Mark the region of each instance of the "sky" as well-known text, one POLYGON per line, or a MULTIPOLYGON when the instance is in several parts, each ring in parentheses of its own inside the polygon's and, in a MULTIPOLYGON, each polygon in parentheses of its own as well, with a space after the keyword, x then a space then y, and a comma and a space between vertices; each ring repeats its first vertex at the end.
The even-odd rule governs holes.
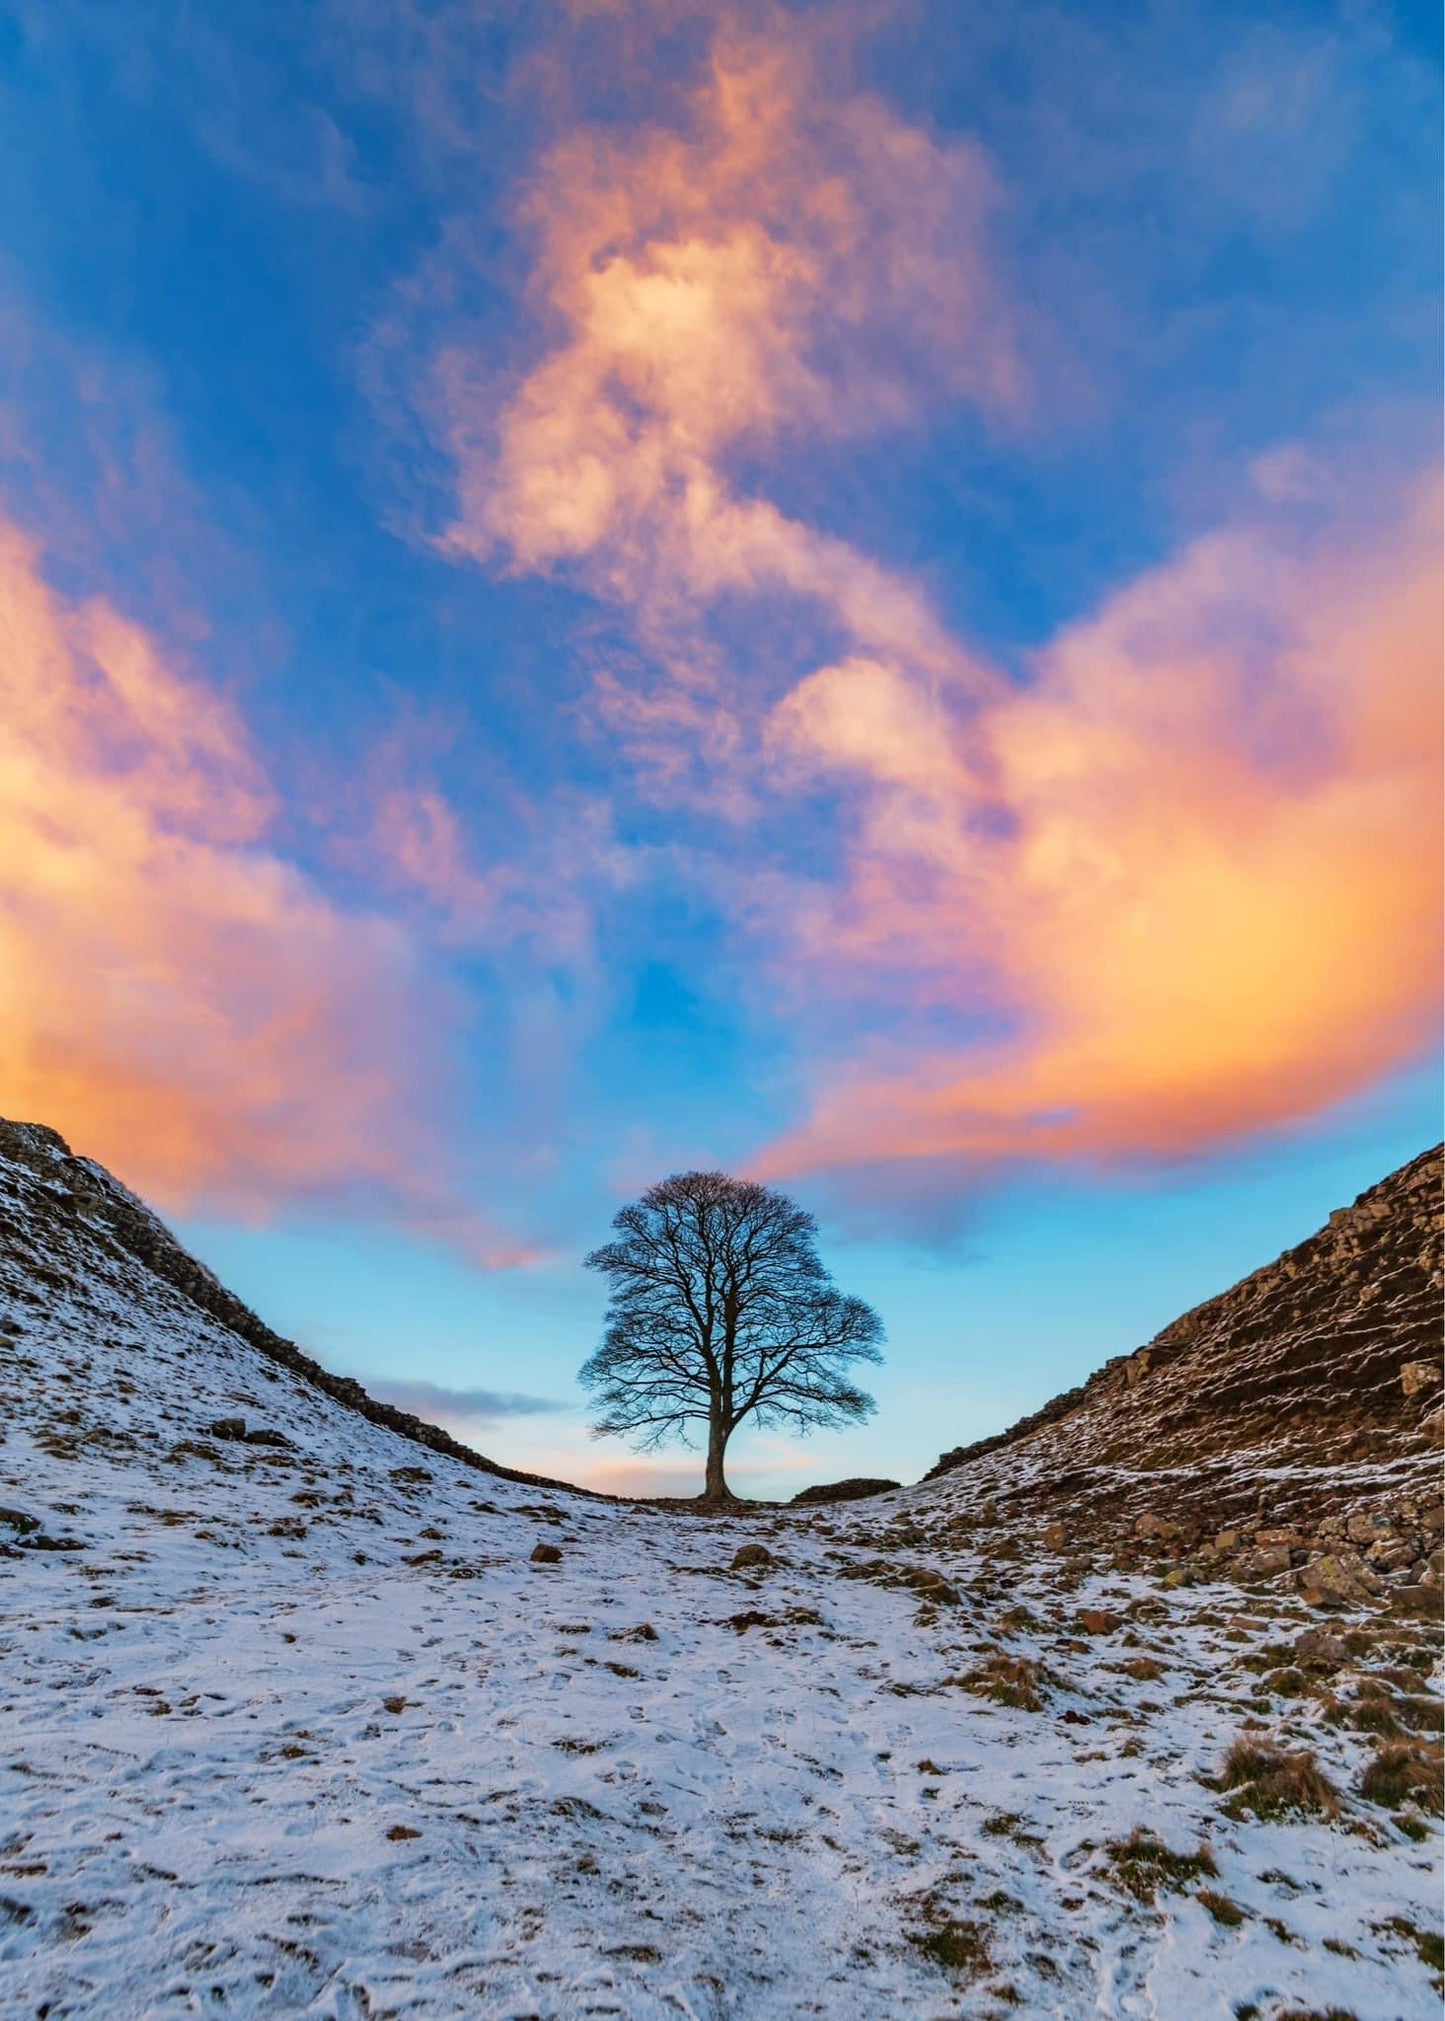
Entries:
POLYGON ((49 1123, 131 1183, 279 1332, 505 1461, 618 1491, 695 1492, 699 1460, 592 1441, 575 1373, 597 1342, 606 1287, 580 1267, 622 1203, 671 1170, 719 1167, 775 1183, 813 1209, 838 1283, 877 1305, 890 1339, 869 1427, 807 1440, 739 1433, 733 1483, 762 1496, 855 1472, 914 1478, 945 1448, 997 1430, 1282 1249, 1440 1134, 1440 109, 1434 8, 905 0, 709 6, 685 0, 325 0, 294 10, 236 0, 18 0, 0 15, 0 1113, 49 1123))

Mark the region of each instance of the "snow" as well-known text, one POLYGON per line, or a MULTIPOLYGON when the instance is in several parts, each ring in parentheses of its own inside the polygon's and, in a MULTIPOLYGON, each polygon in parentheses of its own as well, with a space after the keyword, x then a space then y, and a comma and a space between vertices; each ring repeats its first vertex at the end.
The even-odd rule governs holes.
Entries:
POLYGON ((1340 2010, 1363 2021, 1435 2021, 1440 2003, 1415 1934, 1438 1928, 1441 1852, 1353 1793, 1371 1739, 1324 1721, 1319 1698, 1263 1700, 1247 1659, 1313 1625, 1297 1601, 1217 1585, 1163 1592, 1149 1577, 1066 1573, 1027 1532, 981 1528, 957 1477, 850 1506, 722 1519, 559 1494, 481 1475, 368 1422, 279 1369, 160 1282, 114 1266, 0 1302, 10 1410, 0 1451, 0 1501, 41 1520, 0 1562, 0 2016, 151 2021, 184 2014, 495 2021, 614 2015, 645 2021, 890 2021, 893 2016, 1223 2017, 1340 2010), (1313 1749, 1341 1796, 1340 1816, 1269 1824, 1227 1816, 1211 1778, 1229 1741, 1253 1720, 1264 1738, 1313 1749), (1195 1883, 1136 1900, 1107 1850, 1142 1824, 1180 1853, 1207 1846, 1238 1924, 1216 1921, 1195 1883), (1001 1653, 1045 1666, 1039 1710, 996 1704, 965 1683, 1001 1653), (211 1421, 233 1415, 286 1434, 277 1449, 212 1436, 211 1421), (761 1540, 776 1563, 733 1572, 737 1547, 761 1540), (959 1599, 900 1582, 941 1573, 959 1599), (1080 1627, 1090 1607, 1119 1617, 1101 1633, 1080 1627), (532 1563, 539 1540, 561 1548, 560 1564, 532 1563), (1162 1666, 1154 1678, 1118 1667, 1143 1656, 1162 1666))

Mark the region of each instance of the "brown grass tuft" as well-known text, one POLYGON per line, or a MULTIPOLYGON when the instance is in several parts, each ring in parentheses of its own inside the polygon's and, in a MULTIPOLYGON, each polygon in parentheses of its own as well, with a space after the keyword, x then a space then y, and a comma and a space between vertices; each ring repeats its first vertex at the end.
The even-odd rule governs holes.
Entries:
POLYGON ((1416 1741, 1391 1740, 1382 1743, 1363 1772, 1358 1785, 1359 1793, 1368 1800, 1393 1810, 1412 1799, 1422 1807, 1438 1813, 1442 1810, 1442 1764, 1439 1749, 1416 1741))
POLYGON ((1310 1751, 1289 1752, 1241 1736, 1231 1746, 1220 1769, 1219 1786, 1234 1793, 1224 1809, 1236 1819, 1248 1811, 1262 1819, 1277 1819, 1300 1814, 1334 1816, 1338 1810, 1338 1797, 1310 1751))
POLYGON ((1182 1892, 1202 1876, 1217 1878, 1217 1867, 1208 1845, 1201 1844, 1193 1854, 1173 1851, 1156 1833, 1138 1825, 1127 1839, 1106 1843, 1103 1850, 1119 1884, 1139 1901, 1153 1903, 1161 1887, 1170 1892, 1182 1892))
POLYGON ((985 1663, 969 1673, 949 1680, 960 1688, 1004 1706, 1035 1712, 1044 1709, 1047 1677, 1042 1666, 1028 1659, 1010 1656, 999 1652, 990 1655, 985 1663))

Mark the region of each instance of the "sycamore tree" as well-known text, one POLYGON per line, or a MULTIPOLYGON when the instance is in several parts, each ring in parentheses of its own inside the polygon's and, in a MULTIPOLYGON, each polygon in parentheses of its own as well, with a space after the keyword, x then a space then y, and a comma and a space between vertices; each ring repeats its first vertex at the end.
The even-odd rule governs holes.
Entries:
POLYGON ((626 1436, 646 1450, 671 1439, 706 1444, 705 1501, 731 1500, 723 1469, 728 1441, 743 1421, 806 1431, 861 1422, 874 1411, 875 1402, 849 1379, 851 1364, 881 1361, 882 1321, 864 1300, 839 1293, 818 1255, 815 1218, 779 1192, 718 1173, 689 1172, 666 1178, 614 1217, 614 1238, 586 1258, 586 1266, 607 1276, 611 1289, 602 1343, 579 1373, 597 1408, 592 1434, 626 1436))

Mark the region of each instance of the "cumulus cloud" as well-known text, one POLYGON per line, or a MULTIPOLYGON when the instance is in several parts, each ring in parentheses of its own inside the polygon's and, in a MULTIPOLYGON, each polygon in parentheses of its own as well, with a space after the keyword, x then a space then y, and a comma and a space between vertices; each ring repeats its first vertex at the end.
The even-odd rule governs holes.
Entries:
POLYGON ((568 1409, 563 1402, 515 1393, 453 1388, 422 1380, 370 1380, 367 1385, 370 1395, 423 1419, 489 1422, 510 1417, 550 1414, 568 1409))
POLYGON ((462 339, 443 346, 434 368, 438 422, 457 471, 458 510, 444 542, 450 552, 521 571, 562 572, 627 609, 670 676, 664 692, 644 697, 612 687, 614 714, 642 745, 708 737, 724 762, 741 742, 695 618, 726 598, 781 594, 806 601, 861 647, 962 679, 978 672, 913 583, 738 483, 733 459, 775 455, 803 439, 857 434, 910 418, 931 390, 1006 409, 1021 398, 1016 351, 986 248, 996 191, 985 156, 967 139, 940 140, 900 119, 879 97, 826 90, 809 30, 778 15, 751 29, 724 12, 705 71, 675 124, 574 130, 549 152, 532 180, 520 219, 535 249, 532 300, 545 340, 533 366, 508 384, 462 339))
POLYGON ((572 130, 542 160, 524 205, 539 342, 527 369, 504 381, 461 335, 435 359, 438 426, 457 473, 449 552, 496 568, 563 576, 629 612, 656 678, 610 672, 599 691, 637 761, 701 805, 723 774, 734 812, 800 809, 797 857, 729 861, 739 919, 774 936, 778 993, 815 1036, 808 1120, 765 1155, 765 1169, 1012 1158, 1132 1159, 1181 1155, 1314 1114, 1418 1056, 1437 1004, 1435 499, 1400 508, 1384 535, 1358 514, 1326 525, 1330 476, 1302 451, 1260 462, 1258 508, 1119 590, 1037 655, 1025 681, 1007 678, 945 625, 919 585, 766 497, 767 473, 807 444, 905 423, 942 398, 1005 413, 1023 398, 1019 351, 990 236, 1000 194, 980 149, 909 124, 877 97, 842 87, 807 16, 725 10, 715 18, 703 79, 655 121, 572 130), (748 651, 727 654, 722 613, 749 613, 748 651), (842 832, 838 875, 815 867, 842 832))
POLYGON ((52 1123, 170 1209, 209 1205, 260 1216, 282 1199, 341 1195, 385 1200, 398 1218, 495 1261, 507 1251, 462 1202, 424 1175, 436 1162, 425 1116, 433 1091, 413 1068, 415 950, 391 921, 343 911, 265 844, 273 798, 238 717, 220 697, 170 664, 149 635, 102 600, 73 604, 46 584, 33 544, 12 524, 0 526, 0 1027, 0 1101, 9 1114, 52 1123))
POLYGON ((791 763, 852 783, 857 823, 846 877, 790 923, 821 975, 870 977, 899 1004, 975 1016, 969 1040, 846 1065, 817 1093, 809 1122, 768 1154, 772 1170, 921 1158, 1173 1157, 1314 1113, 1417 1057, 1437 1027, 1440 966, 1438 486, 1420 486, 1382 530, 1301 540, 1278 522, 1258 521, 1206 536, 1063 633, 1040 657, 1031 683, 966 719, 915 681, 865 660, 848 661, 808 677, 775 712, 774 738, 791 763))

